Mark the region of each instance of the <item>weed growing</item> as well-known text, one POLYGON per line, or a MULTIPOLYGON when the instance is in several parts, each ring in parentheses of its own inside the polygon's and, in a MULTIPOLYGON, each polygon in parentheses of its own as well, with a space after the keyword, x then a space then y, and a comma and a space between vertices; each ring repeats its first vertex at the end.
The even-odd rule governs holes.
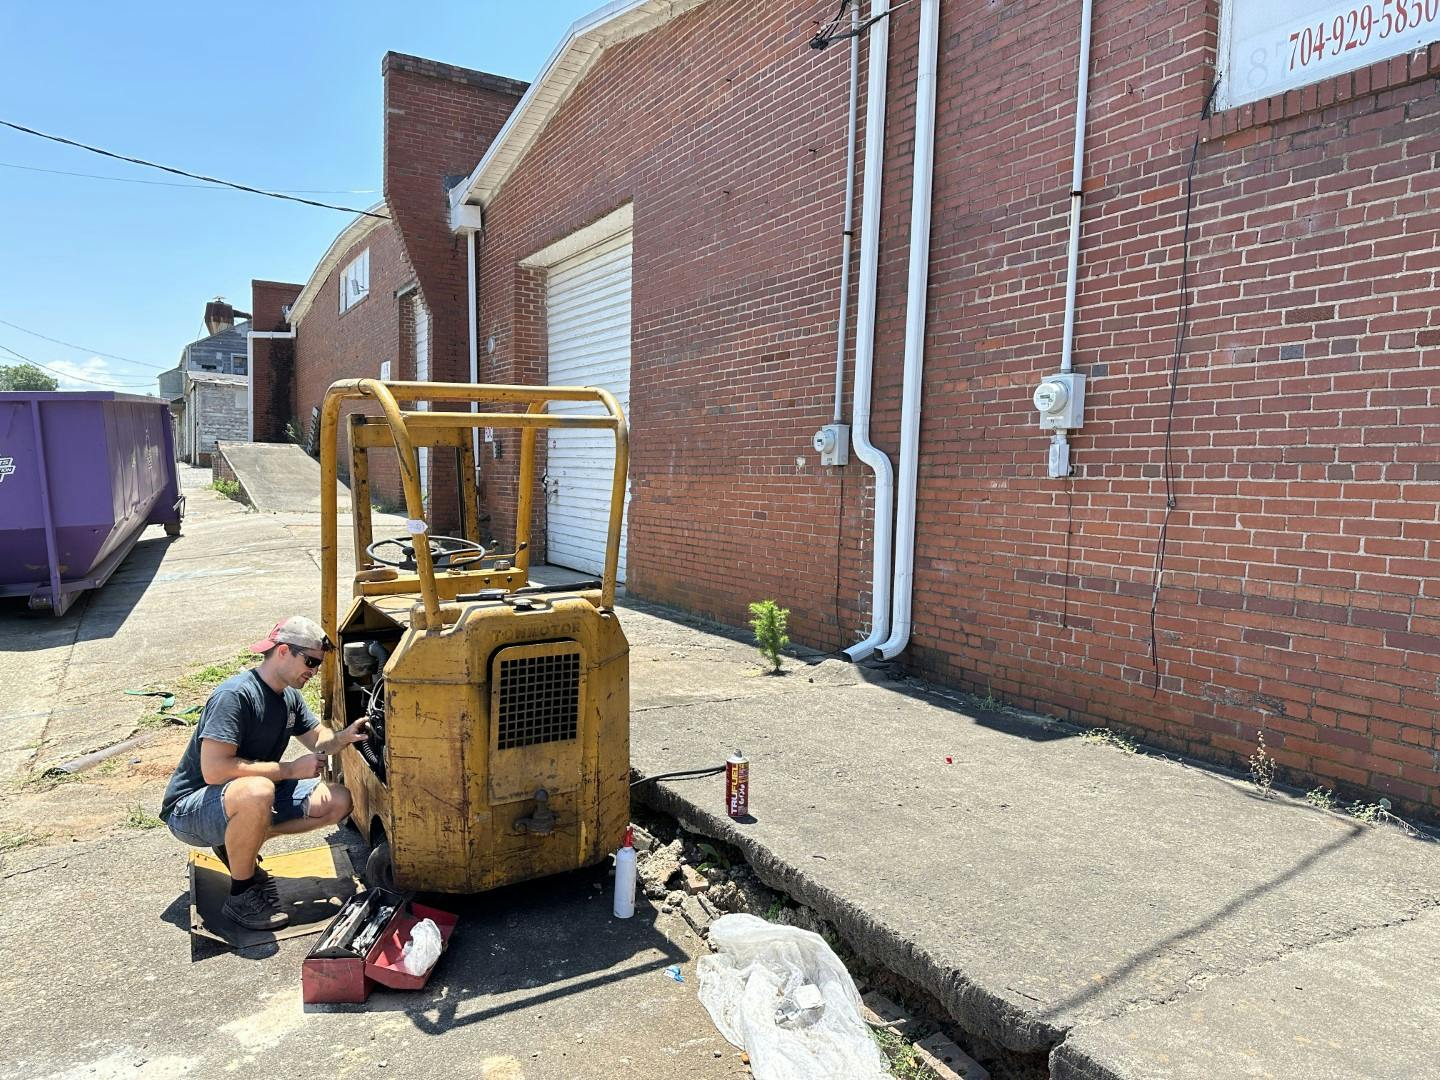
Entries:
POLYGON ((873 1038, 889 1062, 892 1076, 900 1080, 935 1080, 935 1073, 921 1060, 912 1044, 902 1036, 887 1027, 872 1027, 870 1031, 873 1038))
POLYGON ((756 644, 762 654, 772 666, 772 672, 779 672, 781 668, 781 652, 790 642, 787 632, 789 610, 779 607, 772 599, 749 603, 750 625, 755 635, 756 644))
POLYGON ((148 830, 163 826, 164 822, 138 804, 130 808, 124 823, 127 828, 148 830))
POLYGON ((257 657, 247 651, 236 654, 230 658, 210 663, 176 680, 174 686, 177 697, 184 696, 190 697, 199 696, 203 699, 221 682, 257 662, 257 657))
POLYGON ((1094 728, 1082 734, 1082 742, 1091 744, 1108 746, 1130 755, 1141 754, 1138 744, 1128 737, 1105 728, 1094 728))
POLYGON ((1375 824, 1389 819, 1390 804, 1389 800, 1383 799, 1378 802, 1372 803, 1366 803, 1361 800, 1356 800, 1347 808, 1346 813, 1353 818, 1367 824, 1375 824))
POLYGON ((1258 743, 1256 751, 1249 759, 1251 780, 1263 798, 1270 798, 1275 777, 1276 765, 1274 760, 1267 752, 1263 728, 1258 734, 1258 743))
POLYGON ((16 851, 29 846, 40 843, 42 838, 39 834, 26 830, 0 833, 0 855, 16 851))
POLYGON ((244 502, 241 486, 238 482, 221 478, 214 481, 212 486, 214 491, 228 499, 239 502, 244 502))
POLYGON ((703 873, 708 869, 717 869, 729 872, 732 864, 729 858, 712 844, 702 842, 697 845, 698 851, 705 857, 697 868, 703 873))
POLYGON ((1307 792, 1305 799, 1308 804, 1322 810, 1333 811, 1337 810, 1338 803, 1332 790, 1320 786, 1307 792))

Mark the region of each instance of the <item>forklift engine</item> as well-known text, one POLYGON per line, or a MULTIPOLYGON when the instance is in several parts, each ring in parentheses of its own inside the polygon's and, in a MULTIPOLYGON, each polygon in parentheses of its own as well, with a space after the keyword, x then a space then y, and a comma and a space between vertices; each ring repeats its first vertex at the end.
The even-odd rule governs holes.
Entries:
POLYGON ((372 847, 364 876, 373 886, 473 893, 600 863, 620 844, 629 816, 628 644, 613 610, 629 443, 625 419, 612 395, 595 388, 384 382, 369 379, 337 382, 328 390, 321 416, 323 623, 340 654, 327 653, 324 672, 324 722, 334 729, 368 719, 369 739, 343 749, 331 765, 330 779, 343 782, 354 800, 352 819, 372 847), (529 580, 529 540, 537 430, 593 427, 614 433, 615 461, 603 578, 539 585, 529 580), (472 439, 478 428, 520 428, 521 448, 513 551, 482 543, 472 439), (382 417, 355 412, 347 416, 356 559, 352 601, 343 617, 337 614, 337 440, 341 403, 366 398, 381 405, 382 417), (455 452, 463 537, 433 536, 425 519, 417 449, 455 452), (406 535, 374 540, 369 502, 369 450, 393 448, 399 459, 407 510, 406 535), (423 408, 437 402, 489 402, 525 408, 515 412, 447 412, 423 408), (558 415, 545 410, 551 401, 595 403, 604 413, 558 415))

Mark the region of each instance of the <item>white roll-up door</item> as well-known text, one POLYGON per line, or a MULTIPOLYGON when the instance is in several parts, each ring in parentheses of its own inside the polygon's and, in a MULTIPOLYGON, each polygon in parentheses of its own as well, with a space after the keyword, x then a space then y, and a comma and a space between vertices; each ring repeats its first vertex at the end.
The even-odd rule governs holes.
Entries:
MULTIPOLYGON (((612 392, 628 415, 629 399, 631 312, 631 239, 627 233, 550 267, 547 281, 548 380, 551 384, 595 386, 612 392)), ((547 529, 547 561, 598 575, 603 570, 614 465, 614 435, 604 430, 549 431, 546 473, 547 529)), ((559 414, 596 413, 595 405, 554 402, 549 411, 559 414)), ((622 523, 618 577, 625 581, 625 530, 622 523)))

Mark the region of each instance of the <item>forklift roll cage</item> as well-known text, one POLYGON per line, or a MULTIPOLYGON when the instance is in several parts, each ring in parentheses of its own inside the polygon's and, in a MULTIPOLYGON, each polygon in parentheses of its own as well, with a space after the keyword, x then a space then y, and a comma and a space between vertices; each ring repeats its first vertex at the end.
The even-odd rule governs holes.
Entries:
MULTIPOLYGON (((614 433, 615 460, 605 558, 598 607, 607 612, 614 606, 628 458, 628 425, 617 400, 607 391, 594 387, 401 382, 362 379, 336 381, 327 391, 321 412, 319 440, 321 473, 322 625, 332 641, 338 640, 338 426, 343 402, 372 399, 382 408, 382 418, 356 412, 348 417, 355 549, 354 592, 356 596, 419 593, 424 613, 423 630, 440 631, 457 617, 454 607, 441 604, 464 593, 499 587, 511 589, 528 584, 537 431, 548 429, 604 429, 614 433), (474 569, 444 567, 438 575, 427 541, 430 535, 422 497, 418 448, 450 447, 459 451, 462 482, 475 474, 471 432, 479 428, 520 429, 521 436, 514 552, 485 554, 486 569, 473 557, 474 569), (365 552, 373 540, 368 491, 368 451, 376 446, 396 449, 409 529, 414 542, 415 571, 407 574, 368 568, 365 552), (475 412, 401 408, 419 402, 487 403, 525 407, 523 412, 475 412), (545 410, 554 401, 596 403, 605 410, 604 415, 554 415, 545 410)), ((461 490, 465 538, 479 542, 478 504, 473 482, 461 490)), ((337 654, 326 652, 324 669, 325 715, 328 721, 339 680, 337 654)))

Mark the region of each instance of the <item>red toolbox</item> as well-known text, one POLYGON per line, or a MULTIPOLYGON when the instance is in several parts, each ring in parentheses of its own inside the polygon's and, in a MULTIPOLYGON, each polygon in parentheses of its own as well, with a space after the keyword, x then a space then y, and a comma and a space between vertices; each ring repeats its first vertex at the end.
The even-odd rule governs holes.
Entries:
POLYGON ((397 989, 419 989, 425 985, 434 967, 420 974, 410 974, 401 967, 401 956, 416 924, 429 917, 437 926, 444 952, 459 916, 414 902, 411 896, 376 888, 350 898, 302 963, 302 994, 304 1003, 364 1003, 375 984, 397 989))

